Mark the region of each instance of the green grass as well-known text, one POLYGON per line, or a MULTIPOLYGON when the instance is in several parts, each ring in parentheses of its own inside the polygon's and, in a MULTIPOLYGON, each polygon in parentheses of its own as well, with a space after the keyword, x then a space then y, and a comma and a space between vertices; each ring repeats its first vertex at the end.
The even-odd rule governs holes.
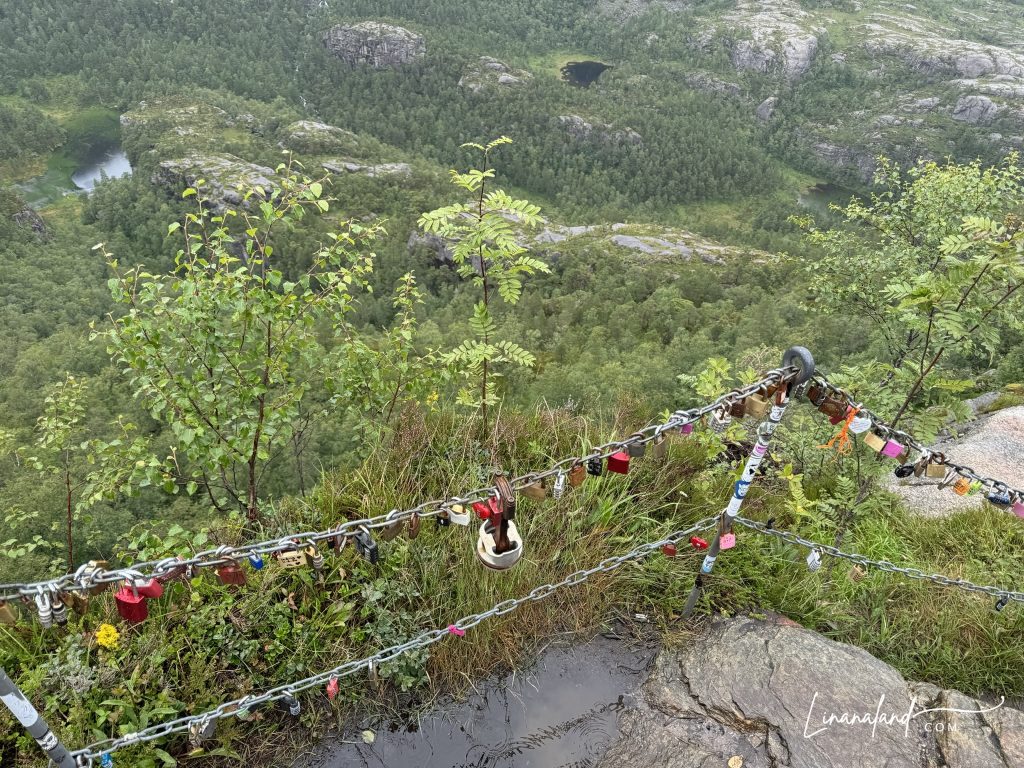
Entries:
MULTIPOLYGON (((705 467, 704 437, 673 438, 668 459, 636 458, 630 475, 592 478, 557 502, 520 499, 516 521, 525 540, 523 560, 509 572, 488 572, 474 554, 477 525, 440 527, 426 519, 417 540, 380 541, 381 561, 375 568, 358 559, 350 546, 339 557, 326 550, 323 585, 308 571, 286 571, 271 563, 234 594, 210 574, 170 586, 166 598, 151 603, 151 620, 131 629, 118 620, 110 594, 93 599, 90 614, 73 617, 67 629, 42 632, 33 621, 0 630, 0 664, 19 671, 18 680, 67 742, 81 746, 97 735, 207 709, 226 700, 291 681, 451 622, 692 523, 723 508, 734 477, 725 467, 705 467), (53 684, 73 666, 73 653, 84 653, 98 684, 80 696, 53 684), (93 634, 103 621, 117 624, 123 633, 118 651, 97 649, 93 634)), ((1024 694, 1024 648, 1016 640, 1024 628, 1024 610, 1015 604, 996 614, 991 599, 879 572, 851 579, 846 564, 812 573, 804 566, 805 551, 739 528, 737 548, 722 555, 698 609, 699 614, 776 611, 835 639, 857 644, 897 667, 905 676, 975 693, 1024 694)), ((396 432, 371 450, 359 469, 326 474, 309 498, 287 500, 268 513, 264 535, 324 528, 345 519, 374 515, 488 484, 493 463, 516 475, 635 429, 651 415, 633 401, 622 400, 613 419, 600 425, 565 410, 501 414, 492 444, 474 441, 472 424, 452 413, 404 412, 396 432)), ((682 546, 675 559, 657 555, 475 627, 463 638, 448 638, 429 649, 384 666, 379 685, 359 675, 341 680, 341 695, 331 704, 320 691, 305 695, 302 722, 314 731, 343 724, 353 709, 371 707, 400 720, 445 692, 464 690, 474 680, 517 666, 555 632, 593 632, 612 616, 645 612, 667 632, 690 628, 678 619, 703 553, 682 546)), ((980 583, 1016 587, 1024 565, 1024 530, 1010 514, 983 509, 943 520, 917 519, 883 498, 847 532, 844 548, 980 583)), ((249 764, 263 764, 300 746, 311 733, 276 711, 265 710, 256 723, 224 722, 210 748, 232 751, 249 764)), ((836 528, 825 516, 792 516, 787 482, 772 472, 752 488, 743 513, 830 543, 836 528)), ((161 541, 148 532, 138 553, 150 558, 210 544, 176 534, 161 541)), ((17 739, 21 765, 35 765, 36 749, 0 714, 0 755, 17 739)), ((212 542, 239 540, 239 530, 223 523, 209 535, 212 542)), ((144 766, 150 749, 125 750, 124 764, 144 766)), ((823 493, 832 465, 820 479, 806 478, 809 496, 823 493)), ((162 747, 179 756, 188 749, 180 738, 162 747)))

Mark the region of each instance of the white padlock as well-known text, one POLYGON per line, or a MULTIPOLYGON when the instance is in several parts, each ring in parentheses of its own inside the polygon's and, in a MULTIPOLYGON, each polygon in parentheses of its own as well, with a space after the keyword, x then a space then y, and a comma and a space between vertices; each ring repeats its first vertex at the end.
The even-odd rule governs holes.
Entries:
POLYGON ((495 553, 495 540, 493 535, 487 531, 490 525, 486 522, 480 526, 476 551, 478 557, 485 566, 495 570, 505 570, 512 567, 521 559, 523 550, 523 542, 513 521, 508 521, 507 535, 512 548, 501 554, 495 553))

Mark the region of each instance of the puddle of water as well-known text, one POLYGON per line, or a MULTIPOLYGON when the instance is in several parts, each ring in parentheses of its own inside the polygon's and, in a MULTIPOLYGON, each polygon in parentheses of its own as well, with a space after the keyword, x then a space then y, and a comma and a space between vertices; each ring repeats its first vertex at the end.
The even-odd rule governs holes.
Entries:
POLYGON ((371 724, 377 736, 373 744, 362 744, 358 735, 323 742, 303 768, 409 768, 588 768, 595 766, 617 735, 619 714, 631 706, 657 650, 649 644, 640 648, 600 636, 588 642, 545 650, 532 668, 476 686, 478 691, 463 701, 423 715, 415 732, 402 729, 390 732, 387 724, 371 724))

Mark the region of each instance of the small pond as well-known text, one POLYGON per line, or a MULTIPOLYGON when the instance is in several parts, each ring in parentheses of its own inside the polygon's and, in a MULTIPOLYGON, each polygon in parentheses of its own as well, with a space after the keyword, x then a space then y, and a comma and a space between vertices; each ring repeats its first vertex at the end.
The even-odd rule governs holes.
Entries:
POLYGON ((845 187, 827 182, 821 182, 802 191, 798 196, 798 204, 815 215, 820 216, 836 215, 828 208, 832 204, 846 206, 854 195, 853 191, 845 187))
POLYGON ((597 80, 604 71, 612 67, 600 61, 589 60, 577 62, 568 62, 561 69, 562 79, 571 84, 583 87, 587 87, 597 80))
POLYGON ((45 174, 15 185, 19 194, 30 207, 39 209, 55 202, 68 194, 90 193, 101 179, 122 177, 131 174, 132 169, 127 156, 120 146, 114 146, 90 154, 76 163, 69 165, 68 161, 53 162, 45 174))
POLYGON ((548 648, 531 668, 475 685, 476 692, 463 702, 440 707, 420 718, 417 728, 391 728, 388 723, 367 724, 374 733, 373 743, 365 743, 358 733, 320 743, 303 768, 413 768, 585 768, 596 765, 617 736, 620 713, 632 707, 656 651, 654 644, 599 636, 589 641, 548 648))

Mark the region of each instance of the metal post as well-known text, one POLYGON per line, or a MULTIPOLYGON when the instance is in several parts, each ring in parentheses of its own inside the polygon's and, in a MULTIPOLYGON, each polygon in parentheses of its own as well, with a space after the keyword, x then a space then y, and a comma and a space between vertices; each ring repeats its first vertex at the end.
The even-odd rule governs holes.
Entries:
POLYGON ((3 669, 0 667, 0 699, 36 741, 40 747, 49 757, 53 764, 60 768, 76 768, 76 762, 69 751, 58 739, 41 716, 3 669))
POLYGON ((810 380, 815 370, 813 359, 809 351, 802 347, 792 347, 784 353, 782 363, 783 368, 795 365, 799 367, 800 371, 777 391, 769 416, 758 426, 757 439, 739 481, 735 483, 732 497, 721 515, 719 527, 704 559, 682 613, 684 618, 691 615, 702 592, 705 577, 711 574, 716 560, 720 553, 720 542, 723 535, 730 532, 733 522, 738 515, 748 489, 755 477, 756 472, 766 454, 771 437, 781 420, 790 401, 791 388, 810 380))

